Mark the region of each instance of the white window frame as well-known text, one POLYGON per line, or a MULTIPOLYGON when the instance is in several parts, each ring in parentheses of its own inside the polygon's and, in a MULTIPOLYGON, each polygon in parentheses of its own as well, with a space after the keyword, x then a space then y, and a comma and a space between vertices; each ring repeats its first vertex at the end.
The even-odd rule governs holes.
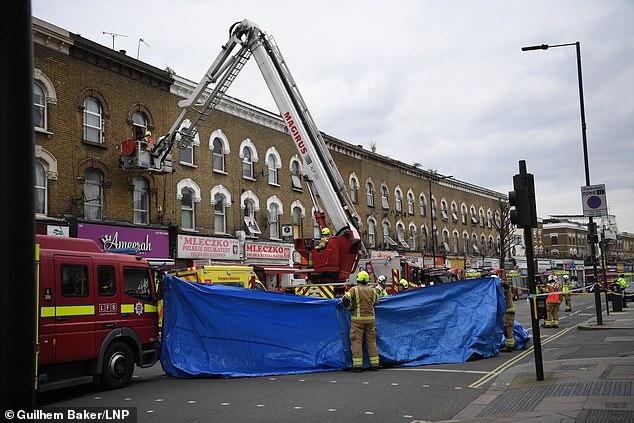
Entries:
POLYGON ((195 230, 196 226, 195 221, 195 199, 194 201, 195 194, 194 190, 188 187, 183 187, 180 191, 180 199, 181 219, 180 221, 181 225, 181 229, 188 230, 195 230), (187 227, 183 225, 183 213, 187 213, 191 215, 191 227, 187 227), (183 193, 185 190, 190 193, 191 205, 184 205, 183 201, 183 193))
POLYGON ((413 215, 414 213, 414 195, 410 190, 407 195, 408 201, 408 211, 409 215, 413 215))
POLYGON ((132 121, 133 135, 135 139, 142 139, 145 135, 145 133, 148 127, 148 119, 145 113, 140 110, 136 110, 138 111, 133 112, 131 120, 132 121), (136 121, 135 117, 140 117, 141 123, 136 121), (137 127, 140 132, 141 133, 137 134, 137 127))
POLYGON ((36 112, 34 115, 34 127, 41 130, 46 131, 48 126, 47 117, 48 108, 47 105, 47 92, 39 81, 33 80, 34 88, 34 96, 33 101, 34 111, 35 113, 35 109, 40 109, 42 114, 43 126, 39 126, 35 121, 36 112), (43 104, 37 103, 35 101, 35 86, 40 90, 42 94, 41 96, 43 104))
POLYGON ((89 168, 85 170, 84 176, 85 178, 83 191, 84 197, 84 217, 88 220, 100 221, 103 220, 103 210, 104 204, 103 199, 104 191, 103 193, 104 173, 95 168, 89 168), (96 198, 86 198, 86 190, 90 186, 97 187, 98 194, 96 198), (88 217, 86 211, 88 207, 97 209, 97 217, 95 218, 88 217), (88 176, 89 172, 99 177, 99 181, 95 181, 89 180, 88 176))
POLYGON ((268 185, 279 186, 278 177, 278 164, 275 155, 269 154, 267 158, 268 176, 268 185))
POLYGON ((426 197, 422 192, 419 196, 419 200, 420 214, 421 216, 426 217, 427 211, 427 202, 426 197))
POLYGON ((149 223, 149 183, 146 178, 140 177, 133 177, 133 223, 137 224, 148 225, 149 223), (141 208, 137 207, 137 204, 142 203, 144 198, 145 200, 146 208, 141 208), (137 220, 137 215, 145 217, 137 220), (140 185, 143 184, 143 187, 140 185))
POLYGON ((448 219, 448 206, 446 200, 443 198, 441 201, 441 217, 443 221, 447 221, 448 219))
POLYGON ((254 169, 253 152, 250 147, 244 146, 241 151, 242 165, 242 175, 244 179, 254 180, 254 169), (247 170, 248 168, 249 174, 245 174, 245 170, 247 170), (249 152, 248 156, 244 153, 247 151, 249 152))
POLYGON ((368 181, 366 183, 366 205, 369 207, 374 207, 374 186, 372 182, 368 181))
POLYGON ((359 184, 357 179, 355 176, 351 175, 349 179, 349 185, 350 195, 351 201, 355 204, 359 203, 358 202, 358 196, 359 184))
POLYGON ((226 173, 226 165, 224 148, 224 144, 222 139, 218 136, 213 138, 212 143, 212 170, 217 173, 226 173), (219 154, 216 150, 216 145, 220 145, 220 151, 219 154), (220 163, 220 168, 216 167, 216 163, 217 159, 220 163))
POLYGON ((213 198, 214 232, 216 234, 227 234, 227 198, 222 193, 218 192, 211 198, 213 198), (222 210, 218 210, 217 204, 220 200, 222 210), (218 222, 221 222, 221 227, 219 227, 218 222))
MULTIPOLYGON (((36 197, 35 195, 36 200, 38 191, 43 192, 43 197, 42 212, 39 212, 36 208, 35 213, 37 215, 47 216, 48 212, 48 168, 47 164, 40 160, 36 159, 35 162, 36 169, 35 170, 35 175, 34 186, 36 197), (40 168, 42 173, 43 185, 38 187, 37 183, 37 175, 40 168)), ((35 205, 37 209, 38 201, 35 201, 35 205)))
POLYGON ((84 99, 83 106, 83 140, 89 142, 100 144, 104 144, 103 127, 103 106, 99 100, 95 97, 89 96, 84 99), (87 128, 98 131, 98 141, 92 140, 87 137, 87 128), (97 112, 89 111, 86 106, 89 101, 94 101, 98 107, 99 111, 97 112), (87 123, 87 116, 93 116, 98 118, 98 127, 87 123))
POLYGON ((367 234, 368 243, 370 247, 375 247, 376 245, 376 221, 371 218, 367 220, 367 222, 368 227, 367 234))
POLYGON ((412 223, 409 224, 408 230, 410 250, 415 251, 416 249, 416 244, 417 246, 416 239, 417 235, 416 226, 412 223))
POLYGON ((382 208, 385 209, 389 209, 389 192, 388 188, 384 185, 382 185, 381 188, 381 200, 382 208))
POLYGON ((269 233, 269 239, 280 240, 280 231, 279 216, 280 216, 278 203, 271 203, 268 208, 269 233))
POLYGON ((292 189, 298 191, 304 190, 301 183, 302 175, 301 165, 298 159, 292 159, 290 163, 290 169, 291 177, 292 189))

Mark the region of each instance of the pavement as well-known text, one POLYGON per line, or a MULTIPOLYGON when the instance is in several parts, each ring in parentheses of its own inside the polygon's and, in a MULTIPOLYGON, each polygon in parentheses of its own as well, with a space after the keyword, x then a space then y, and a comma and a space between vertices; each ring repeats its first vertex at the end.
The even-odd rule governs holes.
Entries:
MULTIPOLYGON (((488 390, 449 421, 454 422, 617 422, 634 422, 634 351, 627 351, 627 346, 620 354, 608 357, 589 357, 543 361, 544 381, 536 381, 535 367, 533 362, 511 367, 500 374, 488 390)), ((597 325, 595 317, 578 324, 576 330, 604 331, 603 343, 614 345, 630 345, 634 340, 634 307, 630 306, 621 312, 610 312, 609 316, 603 316, 603 325, 597 325)))

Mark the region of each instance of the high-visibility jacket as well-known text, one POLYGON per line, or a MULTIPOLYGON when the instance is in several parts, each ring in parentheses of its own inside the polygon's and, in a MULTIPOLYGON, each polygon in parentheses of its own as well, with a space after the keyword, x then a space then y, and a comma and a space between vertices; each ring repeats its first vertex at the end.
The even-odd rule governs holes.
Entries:
POLYGON ((571 292, 571 283, 569 282, 564 282, 562 287, 562 291, 564 295, 572 293, 571 292))
POLYGON ((561 294, 559 293, 554 294, 556 293, 554 292, 559 292, 560 288, 560 287, 559 283, 555 282, 554 283, 548 284, 548 290, 552 293, 547 296, 546 302, 549 303, 561 303, 561 294))
POLYGON ((379 298, 375 290, 366 284, 357 284, 344 294, 344 296, 350 303, 349 308, 352 315, 351 320, 370 321, 375 320, 374 307, 378 302, 379 298))
POLYGON ((326 236, 322 236, 319 242, 315 248, 317 250, 323 250, 326 246, 328 243, 330 236, 331 235, 324 235, 326 236))
POLYGON ((376 285, 374 289, 376 291, 377 295, 379 298, 382 297, 389 295, 388 294, 385 288, 381 285, 376 285))
POLYGON ((618 283, 621 289, 627 289, 628 287, 628 285, 625 279, 626 278, 619 277, 616 282, 618 283))

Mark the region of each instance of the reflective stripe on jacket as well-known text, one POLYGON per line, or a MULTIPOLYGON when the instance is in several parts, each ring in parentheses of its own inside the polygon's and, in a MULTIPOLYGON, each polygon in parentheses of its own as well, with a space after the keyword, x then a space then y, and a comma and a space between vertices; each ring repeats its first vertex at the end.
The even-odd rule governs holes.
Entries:
POLYGON ((379 301, 378 296, 375 290, 367 285, 364 284, 360 284, 353 287, 343 295, 351 302, 349 308, 351 312, 352 316, 351 315, 352 320, 374 320, 375 316, 374 311, 374 307, 379 301))

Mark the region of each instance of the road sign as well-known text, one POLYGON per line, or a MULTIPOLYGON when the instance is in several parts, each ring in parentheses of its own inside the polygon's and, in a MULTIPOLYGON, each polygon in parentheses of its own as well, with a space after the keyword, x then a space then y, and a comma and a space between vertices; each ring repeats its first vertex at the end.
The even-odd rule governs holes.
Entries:
POLYGON ((581 187, 581 192, 583 208, 583 213, 585 217, 607 216, 608 212, 607 207, 605 184, 598 185, 586 186, 581 187))

